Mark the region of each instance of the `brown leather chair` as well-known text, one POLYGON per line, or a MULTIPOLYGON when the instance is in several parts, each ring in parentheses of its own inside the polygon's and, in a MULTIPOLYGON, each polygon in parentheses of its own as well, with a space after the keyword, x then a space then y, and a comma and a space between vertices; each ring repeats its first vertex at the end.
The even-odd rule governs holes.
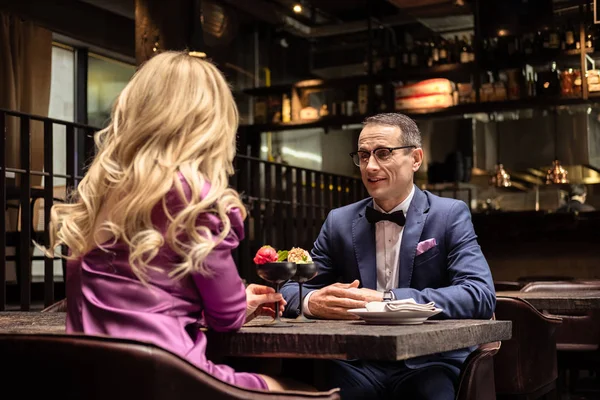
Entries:
POLYGON ((546 276, 523 276, 518 278, 517 280, 522 283, 525 284, 532 282, 536 282, 545 281, 549 282, 556 281, 564 281, 566 282, 575 280, 575 278, 571 276, 548 275, 546 276))
MULTIPOLYGON (((557 330, 556 337, 558 356, 558 366, 563 371, 569 371, 569 385, 571 391, 575 391, 579 373, 581 369, 600 370, 600 311, 592 310, 580 312, 566 312, 559 310, 542 310, 545 314, 561 318, 563 323, 557 330)), ((600 290, 600 280, 577 280, 568 282, 533 282, 524 287, 521 291, 528 292, 534 292, 538 291, 548 292, 600 290)))
POLYGON ((261 400, 324 399, 331 400, 340 398, 338 390, 317 393, 299 392, 268 392, 244 389, 222 382, 177 356, 156 346, 139 342, 105 337, 73 335, 46 335, 0 334, 0 374, 3 382, 13 388, 21 399, 41 395, 45 398, 130 400, 135 399, 167 399, 171 400, 196 398, 216 400, 247 399, 261 400))
POLYGON ((496 400, 494 377, 494 363, 493 358, 500 348, 500 341, 482 345, 468 356, 464 364, 459 381, 459 385, 457 391, 456 400, 496 400))
POLYGON ((66 312, 67 310, 67 304, 66 299, 63 299, 41 310, 41 312, 66 312))
POLYGON ((523 282, 515 281, 493 281, 495 289, 496 292, 503 291, 519 291, 525 285, 523 282))
MULTIPOLYGON (((497 353, 500 347, 500 342, 495 342, 482 345, 476 350, 469 355, 463 366, 459 380, 459 384, 456 397, 456 400, 492 400, 496 399, 495 393, 493 356, 497 353)), ((42 310, 42 312, 66 312, 66 299, 64 299, 42 310)))
POLYGON ((495 381, 497 398, 502 399, 537 399, 549 393, 556 393, 557 367, 555 330, 561 323, 561 319, 542 314, 526 301, 518 298, 498 296, 495 315, 498 320, 512 320, 512 338, 507 341, 503 341, 502 346, 494 358, 495 381))
POLYGON ((531 282, 524 286, 520 291, 527 292, 537 292, 560 291, 565 291, 569 292, 573 291, 600 290, 600 281, 579 281, 576 280, 572 281, 537 281, 531 282))
MULTIPOLYGON (((592 352, 598 351, 600 342, 600 314, 597 310, 593 310, 580 312, 571 312, 567 313, 560 310, 543 310, 544 313, 558 317, 562 319, 563 323, 557 330, 557 348, 559 351, 592 352)), ((523 292, 548 292, 600 290, 600 281, 595 280, 585 281, 578 281, 568 282, 533 282, 529 284, 522 289, 523 292)))

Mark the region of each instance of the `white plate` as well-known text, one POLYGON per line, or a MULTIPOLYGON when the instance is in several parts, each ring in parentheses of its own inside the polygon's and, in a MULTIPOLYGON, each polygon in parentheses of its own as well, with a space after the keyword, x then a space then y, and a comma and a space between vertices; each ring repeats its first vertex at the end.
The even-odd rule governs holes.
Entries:
POLYGON ((437 308, 433 311, 417 311, 371 312, 364 308, 358 309, 351 309, 347 311, 358 316, 368 324, 391 325, 414 325, 421 324, 430 317, 442 312, 442 310, 437 308))

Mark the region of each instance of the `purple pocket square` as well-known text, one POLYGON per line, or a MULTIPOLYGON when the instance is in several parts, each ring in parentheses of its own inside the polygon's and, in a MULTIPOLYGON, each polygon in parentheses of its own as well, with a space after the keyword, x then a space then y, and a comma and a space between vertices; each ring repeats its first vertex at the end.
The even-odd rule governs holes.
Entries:
POLYGON ((416 254, 417 256, 423 253, 436 246, 437 244, 435 237, 421 242, 417 244, 416 254))

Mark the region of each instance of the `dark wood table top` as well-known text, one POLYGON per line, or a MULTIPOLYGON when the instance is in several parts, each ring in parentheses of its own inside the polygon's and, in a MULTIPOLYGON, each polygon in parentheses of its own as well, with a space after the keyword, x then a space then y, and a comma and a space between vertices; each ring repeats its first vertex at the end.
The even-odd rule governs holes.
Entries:
POLYGON ((65 333, 66 313, 34 312, 0 312, 0 333, 12 333, 35 334, 40 333, 49 334, 56 334, 65 333))
MULTIPOLYGON (((307 324, 290 324, 290 328, 256 327, 269 319, 259 318, 249 323, 238 332, 226 333, 207 332, 211 354, 244 357, 325 358, 352 359, 356 358, 380 360, 402 360, 496 341, 507 340, 511 338, 511 321, 472 320, 441 320, 427 321, 421 325, 388 326, 368 325, 361 321, 319 321, 307 324)), ((65 331, 65 313, 13 312, 0 312, 0 333, 23 333, 27 334, 44 333, 59 334, 65 331)))
POLYGON ((510 321, 468 320, 432 320, 420 325, 368 325, 361 321, 341 321, 319 320, 314 323, 293 325, 288 328, 251 327, 261 321, 253 321, 237 333, 221 334, 208 332, 209 347, 231 356, 248 357, 317 358, 342 359, 401 360, 498 341, 511 339, 512 325, 510 321))
POLYGON ((583 311, 595 309, 600 309, 600 291, 594 290, 581 290, 579 291, 548 291, 532 292, 510 291, 500 291, 495 294, 498 296, 516 297, 526 300, 539 310, 583 311))

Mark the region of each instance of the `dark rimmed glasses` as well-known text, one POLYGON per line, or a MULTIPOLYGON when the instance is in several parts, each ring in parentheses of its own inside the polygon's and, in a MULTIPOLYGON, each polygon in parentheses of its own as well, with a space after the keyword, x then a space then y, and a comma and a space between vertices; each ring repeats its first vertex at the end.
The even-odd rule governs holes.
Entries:
POLYGON ((416 148, 418 146, 410 145, 408 146, 393 147, 389 148, 385 147, 380 147, 375 149, 371 151, 361 150, 349 153, 354 163, 356 166, 367 165, 372 154, 373 154, 378 161, 385 162, 389 160, 393 154, 393 151, 396 150, 412 148, 416 148))

